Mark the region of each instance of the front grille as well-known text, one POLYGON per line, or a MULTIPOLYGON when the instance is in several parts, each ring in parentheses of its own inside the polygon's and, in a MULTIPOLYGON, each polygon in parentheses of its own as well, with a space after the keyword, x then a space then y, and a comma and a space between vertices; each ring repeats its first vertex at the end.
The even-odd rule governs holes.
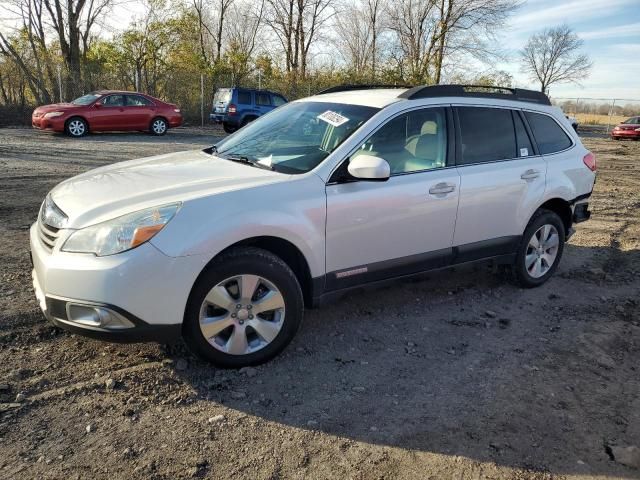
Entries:
POLYGON ((38 235, 43 246, 50 252, 52 251, 54 247, 57 240, 58 236, 59 229, 45 224, 40 220, 38 222, 38 235))

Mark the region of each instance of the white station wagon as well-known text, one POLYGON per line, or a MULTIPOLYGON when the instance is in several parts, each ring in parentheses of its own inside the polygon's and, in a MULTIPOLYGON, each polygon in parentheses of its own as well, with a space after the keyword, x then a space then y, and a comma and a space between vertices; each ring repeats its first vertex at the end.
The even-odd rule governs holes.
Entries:
POLYGON ((265 363, 290 343, 302 320, 304 309, 351 288, 457 264, 486 259, 512 266, 517 281, 527 288, 547 282, 557 267, 574 224, 589 219, 588 200, 595 182, 596 158, 582 144, 560 109, 551 106, 545 94, 528 90, 444 85, 410 88, 339 87, 281 106, 205 150, 162 155, 98 168, 60 183, 47 195, 31 233, 34 290, 45 315, 55 325, 85 335, 121 341, 170 340, 182 336, 195 354, 225 368, 265 363))

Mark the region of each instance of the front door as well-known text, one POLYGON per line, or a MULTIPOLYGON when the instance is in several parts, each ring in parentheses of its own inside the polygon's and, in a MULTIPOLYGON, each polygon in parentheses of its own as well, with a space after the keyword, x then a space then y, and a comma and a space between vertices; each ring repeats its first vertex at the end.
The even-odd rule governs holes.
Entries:
POLYGON ((90 127, 92 131, 118 130, 118 127, 125 114, 125 104, 124 95, 120 94, 113 94, 105 97, 94 105, 95 111, 91 114, 90 127))
POLYGON ((333 290, 368 282, 413 273, 450 264, 460 182, 457 170, 448 165, 447 109, 435 107, 417 109, 397 116, 379 129, 352 154, 351 158, 364 153, 381 157, 391 165, 391 176, 387 182, 358 181, 344 174, 348 160, 338 169, 326 187, 327 200, 326 251, 326 290, 333 290))

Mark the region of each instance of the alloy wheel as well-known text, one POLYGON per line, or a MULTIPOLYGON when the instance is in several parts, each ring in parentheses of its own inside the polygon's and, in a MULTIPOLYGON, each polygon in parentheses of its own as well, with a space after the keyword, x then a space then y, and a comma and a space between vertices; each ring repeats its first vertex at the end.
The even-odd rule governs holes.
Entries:
POLYGON ((154 132, 155 133, 159 135, 162 134, 166 131, 166 124, 164 120, 158 119, 153 122, 152 128, 154 132))
POLYGON ((560 240, 558 231, 555 226, 549 224, 545 224, 536 231, 531 238, 527 246, 525 257, 525 267, 529 275, 534 278, 539 278, 545 275, 553 266, 557 258, 560 240))
POLYGON ((246 355, 262 349, 271 343, 279 333, 284 323, 285 313, 285 304, 283 294, 268 280, 258 275, 244 274, 223 280, 210 290, 202 303, 199 321, 200 331, 209 344, 221 352, 233 355, 246 355))

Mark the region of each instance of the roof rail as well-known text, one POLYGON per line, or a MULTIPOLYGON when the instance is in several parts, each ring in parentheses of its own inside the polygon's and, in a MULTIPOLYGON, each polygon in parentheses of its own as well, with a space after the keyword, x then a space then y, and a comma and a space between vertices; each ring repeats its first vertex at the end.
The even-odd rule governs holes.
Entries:
POLYGON ((547 95, 538 91, 516 88, 493 86, 471 85, 434 85, 432 86, 417 86, 399 95, 399 98, 414 99, 455 96, 472 97, 497 98, 502 99, 535 103, 546 105, 552 105, 547 95))
POLYGON ((402 85, 380 84, 365 84, 361 85, 351 84, 342 85, 331 87, 321 91, 315 95, 319 95, 346 91, 358 90, 379 89, 407 88, 413 88, 409 85, 402 85))

